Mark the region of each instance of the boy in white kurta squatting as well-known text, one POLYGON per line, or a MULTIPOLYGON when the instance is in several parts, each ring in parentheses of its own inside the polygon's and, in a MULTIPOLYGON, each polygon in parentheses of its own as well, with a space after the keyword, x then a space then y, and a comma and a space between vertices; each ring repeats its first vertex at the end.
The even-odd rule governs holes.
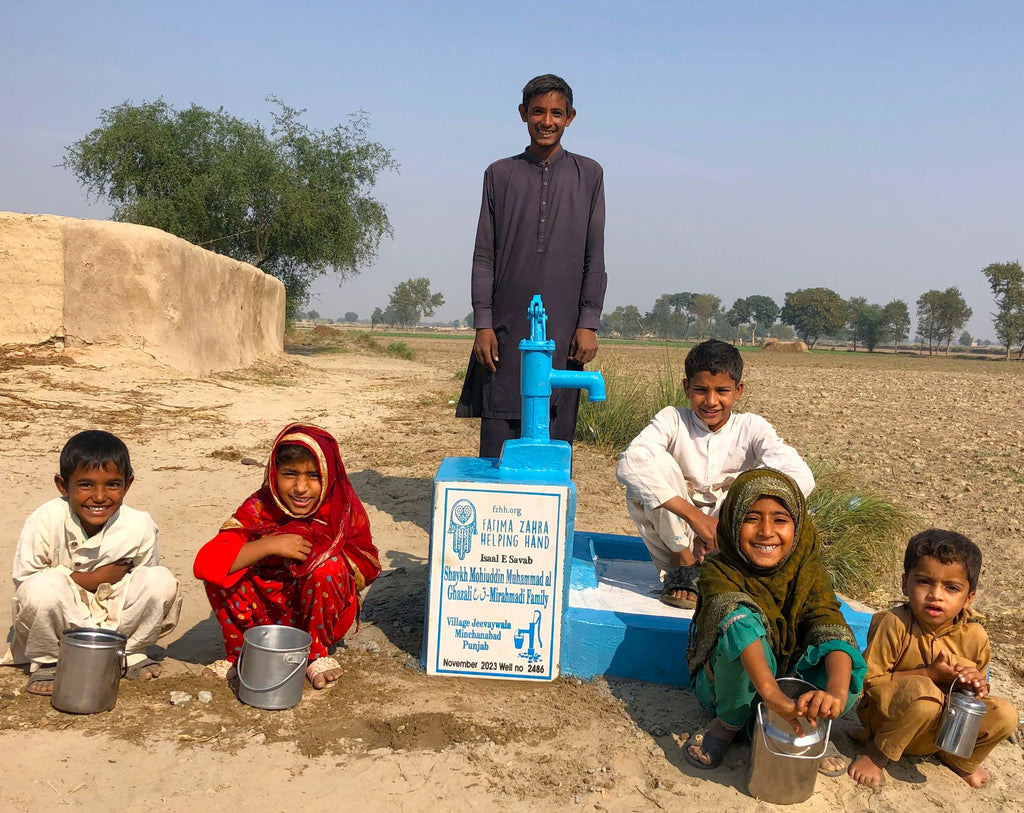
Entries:
POLYGON ((655 564, 663 574, 662 601, 676 607, 693 608, 696 602, 696 581, 704 554, 715 552, 718 512, 732 483, 745 470, 759 466, 771 467, 792 477, 806 498, 815 487, 810 469, 795 449, 783 442, 769 422, 754 413, 732 413, 733 406, 743 392, 743 360, 737 348, 725 342, 710 339, 693 347, 686 357, 684 388, 690 408, 665 407, 620 455, 616 476, 626 487, 627 508, 655 564))
POLYGON ((60 637, 66 628, 87 627, 115 630, 127 636, 127 678, 148 680, 159 676, 163 667, 148 658, 145 649, 177 625, 181 605, 178 584, 171 572, 157 563, 157 527, 148 513, 122 504, 134 479, 128 451, 122 440, 107 432, 91 430, 74 435, 65 445, 60 456, 60 473, 53 478, 60 495, 37 508, 26 521, 17 545, 12 573, 14 584, 12 641, 3 662, 29 665, 28 693, 47 696, 52 693, 60 637))

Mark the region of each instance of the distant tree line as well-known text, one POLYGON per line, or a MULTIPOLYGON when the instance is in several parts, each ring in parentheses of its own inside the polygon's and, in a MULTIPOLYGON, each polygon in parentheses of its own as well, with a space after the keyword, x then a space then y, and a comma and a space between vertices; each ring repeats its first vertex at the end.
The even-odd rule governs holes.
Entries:
MULTIPOLYGON (((823 286, 787 292, 781 308, 771 297, 759 294, 737 299, 725 310, 718 295, 688 292, 662 294, 645 314, 635 305, 620 306, 602 317, 603 330, 624 338, 648 336, 660 339, 691 339, 699 341, 709 337, 754 343, 769 337, 791 339, 798 336, 812 348, 823 338, 849 342, 873 352, 880 344, 892 344, 894 352, 910 337, 911 313, 907 302, 897 298, 884 305, 869 302, 863 297, 842 298, 837 292, 823 286)), ((926 291, 916 300, 917 340, 931 354, 949 351, 955 336, 961 346, 970 346, 974 340, 964 327, 974 313, 957 287, 926 291)), ((1007 359, 1013 346, 1018 346, 1017 359, 1024 355, 1024 271, 1017 261, 992 264, 983 270, 995 298, 994 326, 998 340, 1007 348, 1007 359)))

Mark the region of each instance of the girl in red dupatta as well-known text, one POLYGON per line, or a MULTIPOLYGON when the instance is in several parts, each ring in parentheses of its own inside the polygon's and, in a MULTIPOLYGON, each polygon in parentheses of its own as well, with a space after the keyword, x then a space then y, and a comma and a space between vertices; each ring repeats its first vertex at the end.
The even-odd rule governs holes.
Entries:
POLYGON ((294 423, 286 427, 275 440, 262 488, 248 498, 222 527, 220 532, 197 553, 193 574, 204 582, 206 593, 223 632, 227 664, 233 665, 239 657, 245 630, 257 625, 282 624, 306 630, 313 637, 306 677, 318 689, 341 676, 340 664, 328 654, 328 647, 340 641, 359 616, 361 591, 382 572, 365 511, 347 476, 336 440, 327 432, 310 424, 294 423))

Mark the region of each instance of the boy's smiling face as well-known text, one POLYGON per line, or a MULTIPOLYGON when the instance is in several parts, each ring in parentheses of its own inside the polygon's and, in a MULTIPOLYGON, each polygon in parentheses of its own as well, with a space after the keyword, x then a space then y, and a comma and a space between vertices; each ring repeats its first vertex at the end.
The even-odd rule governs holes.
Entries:
POLYGON ((519 111, 523 122, 527 123, 531 140, 530 151, 539 157, 546 159, 556 152, 565 129, 575 117, 575 110, 569 109, 566 97, 558 91, 552 91, 545 94, 532 97, 527 105, 519 105, 519 111))
POLYGON ((122 471, 113 462, 107 462, 103 466, 88 468, 77 466, 66 483, 59 474, 55 476, 55 483, 61 495, 68 499, 70 509, 79 519, 86 533, 90 537, 99 532, 120 507, 131 484, 132 479, 126 479, 122 471))
POLYGON ((971 590, 966 570, 963 564, 956 562, 945 564, 935 557, 924 555, 912 569, 904 574, 902 581, 903 594, 907 597, 913 615, 923 628, 932 632, 938 632, 949 626, 964 608, 969 607, 976 593, 971 590))
POLYGON ((729 420, 734 403, 742 396, 743 382, 735 382, 728 373, 722 372, 713 374, 707 371, 700 371, 684 381, 684 389, 691 407, 700 420, 705 423, 710 431, 715 432, 729 420))

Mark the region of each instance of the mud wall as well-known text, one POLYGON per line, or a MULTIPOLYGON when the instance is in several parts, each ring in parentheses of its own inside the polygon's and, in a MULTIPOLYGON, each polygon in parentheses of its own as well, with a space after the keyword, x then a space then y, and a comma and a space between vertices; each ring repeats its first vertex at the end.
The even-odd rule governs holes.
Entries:
POLYGON ((285 299, 283 284, 253 266, 204 250, 158 229, 114 222, 0 212, 0 344, 34 344, 57 338, 73 343, 118 345, 146 352, 161 362, 193 374, 244 367, 283 350, 285 299))

